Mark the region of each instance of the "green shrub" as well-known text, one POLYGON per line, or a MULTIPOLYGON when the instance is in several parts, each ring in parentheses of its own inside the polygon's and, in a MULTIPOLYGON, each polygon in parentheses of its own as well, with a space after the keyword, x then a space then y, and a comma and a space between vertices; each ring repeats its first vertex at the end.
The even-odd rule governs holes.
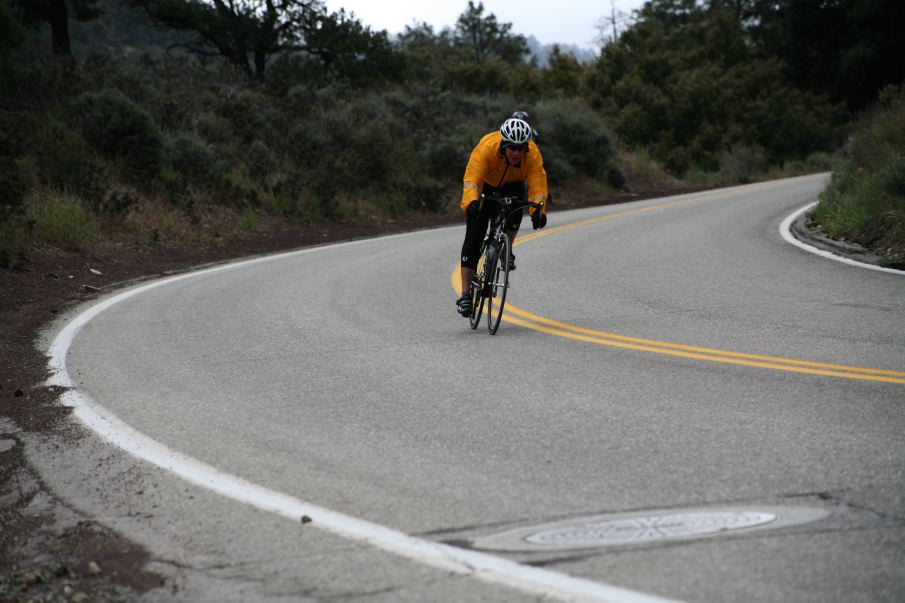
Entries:
MULTIPOLYGON (((453 178, 457 176, 459 171, 464 171, 464 162, 472 149, 452 135, 447 137, 437 137, 422 141, 423 155, 430 173, 436 175, 443 175, 453 178)), ((476 138, 472 145, 476 143, 476 138)))
POLYGON ((450 125, 449 130, 442 132, 433 132, 419 140, 420 154, 426 162, 426 168, 432 176, 444 178, 455 181, 461 181, 470 154, 482 136, 493 130, 494 126, 487 126, 471 121, 467 121, 460 124, 450 125))
POLYGON ((77 129, 91 145, 107 157, 121 161, 138 176, 156 175, 160 170, 163 158, 163 137, 148 112, 117 90, 105 89, 97 92, 83 94, 72 103, 69 109, 71 117, 77 129))
POLYGON ((623 169, 614 160, 608 164, 606 175, 606 181, 612 188, 621 189, 626 185, 627 179, 623 169))
POLYGON ((5 214, 21 206, 23 198, 26 188, 15 161, 7 157, 0 156, 0 222, 2 222, 5 214))
POLYGON ((544 145, 542 148, 542 154, 544 162, 544 167, 548 177, 548 185, 560 185, 576 178, 578 172, 574 166, 568 161, 566 157, 556 153, 553 145, 544 145))
POLYGON ((189 183, 194 183, 200 187, 209 185, 220 172, 220 166, 210 145, 197 135, 191 134, 179 134, 166 140, 165 147, 165 156, 167 161, 178 175, 179 181, 183 186, 189 183))
POLYGON ((241 222, 244 230, 253 232, 258 230, 260 226, 260 222, 258 214, 253 208, 247 207, 242 212, 241 222))
POLYGON ((731 183, 739 182, 744 183, 751 182, 757 174, 764 170, 767 163, 764 151, 760 147, 734 143, 730 149, 719 152, 717 159, 721 178, 731 183))
POLYGON ((717 172, 706 170, 697 166, 690 166, 685 172, 683 179, 684 182, 698 186, 707 187, 726 186, 737 183, 736 180, 726 181, 723 175, 717 172))
POLYGON ((821 152, 816 152, 808 155, 805 160, 806 165, 810 168, 823 169, 828 169, 832 168, 833 162, 833 157, 829 153, 821 152))
POLYGON ((798 175, 803 174, 807 172, 806 163, 800 160, 792 160, 784 163, 781 168, 775 168, 777 173, 781 175, 776 177, 782 177, 782 175, 798 175))
POLYGON ((227 145, 234 139, 234 133, 232 125, 230 121, 224 117, 218 114, 210 112, 204 112, 194 118, 194 129, 205 140, 210 143, 218 145, 227 145))
POLYGON ((459 182, 453 181, 443 178, 436 178, 423 173, 412 185, 408 195, 410 207, 418 211, 427 212, 442 211, 453 205, 458 208, 461 186, 459 182))
POLYGON ((68 190, 78 194, 86 194, 96 187, 97 182, 109 174, 109 169, 80 133, 71 130, 55 116, 48 114, 43 117, 37 126, 30 154, 22 161, 23 173, 36 184, 41 183, 58 190, 68 190))
POLYGON ((278 168, 279 162, 276 156, 271 150, 266 143, 256 138, 248 147, 245 153, 245 162, 253 168, 256 173, 262 176, 278 168))
POLYGON ((216 111, 228 120, 236 137, 241 144, 249 144, 258 139, 269 142, 286 130, 284 122, 285 118, 273 101, 262 91, 249 88, 241 89, 237 94, 225 96, 216 111))
POLYGON ((32 244, 32 222, 26 218, 22 210, 12 210, 0 208, 0 268, 7 268, 16 262, 27 258, 27 253, 32 244))
POLYGON ((238 205, 256 208, 261 207, 264 194, 259 183, 255 179, 248 175, 246 171, 239 169, 233 169, 225 174, 225 180, 227 187, 229 198, 238 205))
POLYGON ((0 223, 4 222, 4 215, 21 206, 26 189, 26 185, 22 177, 17 161, 23 151, 25 137, 22 132, 14 129, 15 124, 10 120, 0 118, 0 223))
POLYGON ((652 156, 646 148, 638 148, 628 153, 624 153, 620 155, 619 164, 623 166, 625 170, 627 179, 630 179, 633 184, 648 185, 659 185, 673 182, 673 180, 652 156))
POLYGON ((616 151, 613 136, 597 114, 583 103, 571 100, 551 100, 537 103, 535 112, 543 125, 541 132, 541 147, 545 162, 549 162, 548 176, 554 182, 561 182, 575 175, 581 175, 608 182, 610 186, 617 188, 624 186, 625 178, 616 162, 616 151))
POLYGON ((830 183, 820 196, 819 203, 811 215, 831 234, 896 249, 898 253, 905 253, 905 87, 884 90, 877 105, 867 112, 845 149, 843 162, 833 173, 830 183))
POLYGON ((905 154, 893 154, 884 164, 878 167, 872 179, 875 187, 890 199, 897 198, 905 198, 905 154))
POLYGON ((97 234, 97 227, 81 198, 69 193, 49 192, 44 199, 36 201, 33 206, 29 208, 30 217, 33 222, 33 232, 35 243, 43 243, 73 249, 80 249, 86 244, 94 240, 97 234))

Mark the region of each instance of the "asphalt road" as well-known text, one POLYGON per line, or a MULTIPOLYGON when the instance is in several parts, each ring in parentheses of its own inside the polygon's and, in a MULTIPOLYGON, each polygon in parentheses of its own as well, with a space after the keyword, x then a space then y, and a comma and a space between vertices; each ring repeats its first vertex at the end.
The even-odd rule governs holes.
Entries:
POLYGON ((76 449, 42 453, 35 459, 73 502, 146 545, 179 589, 147 595, 156 600, 320 600, 348 597, 392 601, 532 600, 552 596, 628 601, 643 594, 688 601, 902 601, 905 589, 905 276, 862 269, 806 253, 782 240, 778 225, 789 213, 815 199, 826 178, 816 176, 601 208, 552 213, 549 227, 536 236, 526 219, 509 297, 511 309, 497 336, 470 330, 454 310, 454 271, 464 229, 449 228, 319 248, 177 280, 123 299, 84 324, 68 348, 67 371, 86 403, 98 405, 163 446, 222 472, 210 480, 233 476, 291 500, 312 503, 310 525, 208 491, 120 452, 99 438, 84 438, 76 449), (726 531, 711 537, 654 539, 615 546, 514 551, 492 550, 481 540, 502 532, 591 516, 733 509, 817 509, 821 518, 797 525, 726 531), (399 556, 385 540, 341 527, 352 518, 464 552, 480 548, 480 560, 502 558, 519 564, 500 573, 452 571, 414 551, 399 556), (626 589, 581 594, 569 577, 626 589), (531 567, 554 579, 553 591, 532 586, 531 567), (341 513, 336 523, 317 513, 341 513))

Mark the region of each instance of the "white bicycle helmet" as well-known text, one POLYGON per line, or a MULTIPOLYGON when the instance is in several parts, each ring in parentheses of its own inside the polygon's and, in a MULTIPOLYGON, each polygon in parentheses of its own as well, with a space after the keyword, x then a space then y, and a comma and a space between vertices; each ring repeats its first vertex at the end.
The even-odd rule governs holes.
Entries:
POLYGON ((530 125, 523 120, 515 118, 509 118, 501 125, 500 130, 502 137, 502 142, 504 146, 513 145, 520 145, 527 144, 531 138, 532 132, 530 125))

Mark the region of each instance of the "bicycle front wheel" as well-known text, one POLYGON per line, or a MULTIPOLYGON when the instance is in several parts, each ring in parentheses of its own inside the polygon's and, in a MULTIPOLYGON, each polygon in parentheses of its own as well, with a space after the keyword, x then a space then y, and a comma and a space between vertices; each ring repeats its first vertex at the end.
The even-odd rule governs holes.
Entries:
POLYGON ((507 292, 509 286, 508 281, 509 273, 510 241, 507 235, 503 235, 500 240, 495 242, 496 248, 495 256, 489 273, 487 287, 488 292, 487 299, 487 324, 490 334, 494 335, 498 330, 501 320, 507 292))
POLYGON ((472 312, 469 318, 469 324, 472 329, 476 329, 480 321, 482 314, 485 300, 484 295, 486 284, 487 267, 484 258, 484 248, 482 247, 479 263, 472 281, 471 288, 471 292, 472 312))
POLYGON ((472 308, 472 312, 469 318, 469 322, 471 329, 476 329, 481 319, 484 303, 484 298, 482 294, 483 287, 483 279, 476 276, 472 283, 471 296, 472 308))

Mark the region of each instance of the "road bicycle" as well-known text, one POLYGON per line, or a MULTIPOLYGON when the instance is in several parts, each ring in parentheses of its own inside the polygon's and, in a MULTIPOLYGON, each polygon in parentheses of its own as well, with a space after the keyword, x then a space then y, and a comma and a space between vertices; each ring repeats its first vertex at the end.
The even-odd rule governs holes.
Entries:
POLYGON ((490 334, 495 336, 500 324, 509 284, 511 242, 507 234, 507 226, 511 221, 511 216, 516 212, 527 207, 541 212, 544 205, 523 201, 517 197, 503 196, 497 193, 481 196, 480 203, 492 203, 497 205, 497 211, 493 212, 488 233, 482 244, 479 263, 471 284, 472 311, 469 322, 472 329, 476 329, 482 316, 485 302, 487 306, 487 326, 490 334))

